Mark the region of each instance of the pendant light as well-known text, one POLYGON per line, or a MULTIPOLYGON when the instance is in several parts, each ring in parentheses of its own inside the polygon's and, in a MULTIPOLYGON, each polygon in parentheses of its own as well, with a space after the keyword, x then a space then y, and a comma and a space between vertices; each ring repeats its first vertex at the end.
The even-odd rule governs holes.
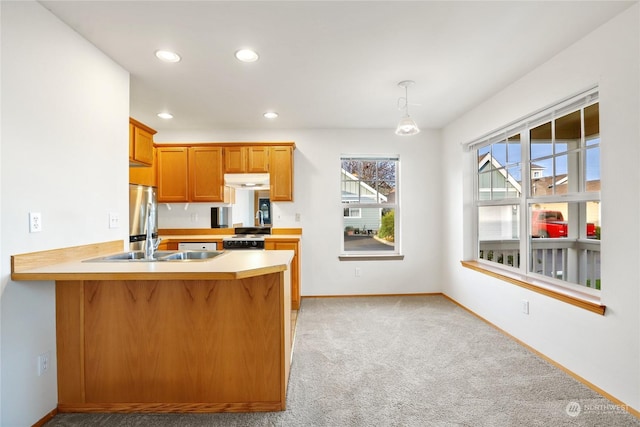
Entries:
POLYGON ((408 90, 407 88, 416 83, 411 80, 406 80, 398 83, 398 87, 403 87, 405 90, 405 98, 398 98, 398 108, 405 111, 404 117, 399 122, 395 132, 397 135, 406 136, 415 135, 419 133, 420 131, 417 125, 413 119, 409 116, 408 90), (401 106, 401 101, 405 102, 403 106, 401 106))

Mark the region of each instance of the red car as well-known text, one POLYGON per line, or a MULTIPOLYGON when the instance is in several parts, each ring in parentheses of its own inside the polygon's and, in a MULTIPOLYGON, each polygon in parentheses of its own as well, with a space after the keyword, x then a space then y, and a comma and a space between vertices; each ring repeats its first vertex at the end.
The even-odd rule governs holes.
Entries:
MULTIPOLYGON (((531 225, 531 237, 550 238, 568 237, 568 224, 564 219, 562 213, 559 211, 545 210, 535 210, 532 212, 531 225)), ((587 223, 587 238, 596 238, 596 228, 594 223, 587 223)))

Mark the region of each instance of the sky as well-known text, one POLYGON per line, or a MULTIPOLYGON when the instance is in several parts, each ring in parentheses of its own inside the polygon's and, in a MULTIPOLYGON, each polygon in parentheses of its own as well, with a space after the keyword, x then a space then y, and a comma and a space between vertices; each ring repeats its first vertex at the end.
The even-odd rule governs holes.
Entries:
MULTIPOLYGON (((530 154, 532 163, 536 165, 544 168, 542 176, 552 176, 553 172, 553 161, 556 160, 556 175, 567 174, 567 168, 568 154, 561 154, 567 152, 567 143, 556 142, 555 145, 556 156, 553 155, 553 144, 549 142, 532 144, 530 154)), ((495 143, 490 146, 484 147, 478 150, 479 157, 489 152, 493 148, 492 157, 502 165, 513 166, 517 166, 521 161, 521 145, 519 141, 513 141, 508 144, 502 143, 495 143)), ((593 146, 593 148, 588 148, 586 158, 586 175, 587 181, 596 180, 600 180, 600 157, 599 138, 587 141, 587 147, 593 146)), ((508 167, 508 171, 517 181, 521 181, 521 173, 519 167, 508 167)))

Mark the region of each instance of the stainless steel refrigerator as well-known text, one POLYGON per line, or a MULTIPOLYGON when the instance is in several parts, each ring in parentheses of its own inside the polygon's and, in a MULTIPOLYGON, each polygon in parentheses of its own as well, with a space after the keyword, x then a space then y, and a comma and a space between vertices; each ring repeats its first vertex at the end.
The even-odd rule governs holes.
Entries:
POLYGON ((141 185, 129 184, 129 216, 130 238, 130 250, 144 250, 144 245, 147 233, 147 224, 150 225, 153 238, 157 238, 158 223, 157 220, 157 188, 141 185))

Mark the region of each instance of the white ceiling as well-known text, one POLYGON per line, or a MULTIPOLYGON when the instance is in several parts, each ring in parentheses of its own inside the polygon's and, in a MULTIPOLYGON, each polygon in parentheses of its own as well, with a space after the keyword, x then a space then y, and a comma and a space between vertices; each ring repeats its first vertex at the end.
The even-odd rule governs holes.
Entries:
MULTIPOLYGON (((405 95, 397 83, 408 78, 417 82, 409 91, 410 111, 420 128, 440 128, 547 60, 635 2, 599 1, 466 1, 232 1, 40 1, 47 8, 132 74, 130 115, 158 130, 308 128, 394 128, 403 113, 397 109, 398 98, 405 95), (252 64, 237 62, 234 51, 247 46, 259 52, 260 60, 252 64), (183 60, 175 64, 160 63, 153 54, 158 49, 176 50, 183 60), (273 122, 262 118, 263 111, 276 110, 281 116, 273 122), (176 117, 170 121, 159 119, 155 113, 167 110, 176 117)), ((588 58, 575 67, 588 66, 588 58)))

